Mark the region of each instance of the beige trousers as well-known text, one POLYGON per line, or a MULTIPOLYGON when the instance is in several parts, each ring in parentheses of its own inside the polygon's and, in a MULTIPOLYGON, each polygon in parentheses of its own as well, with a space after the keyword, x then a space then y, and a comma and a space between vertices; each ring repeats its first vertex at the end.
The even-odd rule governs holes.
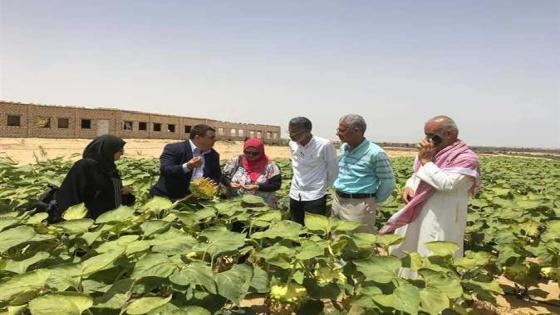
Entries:
POLYGON ((377 206, 376 205, 375 198, 352 199, 348 198, 343 198, 335 194, 334 195, 331 212, 331 216, 337 218, 361 223, 362 227, 358 228, 355 232, 370 233, 374 233, 375 229, 374 225, 375 223, 377 206))

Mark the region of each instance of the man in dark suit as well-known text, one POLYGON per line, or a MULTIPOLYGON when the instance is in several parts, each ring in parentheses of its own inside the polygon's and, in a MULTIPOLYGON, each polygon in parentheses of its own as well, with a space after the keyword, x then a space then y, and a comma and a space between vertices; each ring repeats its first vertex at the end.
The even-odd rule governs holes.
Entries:
POLYGON ((204 177, 209 178, 218 183, 220 182, 221 174, 219 155, 213 148, 215 141, 215 129, 207 125, 201 124, 192 127, 189 140, 166 145, 160 158, 160 177, 156 184, 150 190, 150 194, 156 196, 163 196, 173 200, 183 198, 188 195, 190 183, 192 179, 204 177))

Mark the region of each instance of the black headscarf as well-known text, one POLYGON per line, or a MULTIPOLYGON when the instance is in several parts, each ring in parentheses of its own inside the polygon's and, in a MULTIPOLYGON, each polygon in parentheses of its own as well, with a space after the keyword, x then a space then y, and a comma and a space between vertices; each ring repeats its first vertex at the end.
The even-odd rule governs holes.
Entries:
POLYGON ((114 154, 123 149, 126 142, 119 137, 112 135, 103 135, 96 138, 88 144, 83 153, 83 158, 92 159, 98 162, 100 168, 103 172, 112 177, 118 177, 118 173, 114 159, 114 154))

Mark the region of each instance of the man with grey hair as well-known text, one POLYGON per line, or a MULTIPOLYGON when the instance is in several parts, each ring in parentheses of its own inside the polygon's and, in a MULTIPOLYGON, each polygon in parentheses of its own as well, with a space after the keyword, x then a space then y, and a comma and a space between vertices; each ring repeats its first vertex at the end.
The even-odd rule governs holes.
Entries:
MULTIPOLYGON (((450 241, 458 244, 458 249, 454 255, 462 257, 464 232, 466 226, 468 198, 469 194, 474 195, 480 188, 480 173, 478 156, 462 141, 458 139, 458 128, 454 121, 449 117, 441 115, 429 119, 424 126, 425 136, 418 145, 418 154, 414 164, 414 173, 407 181, 402 193, 402 198, 406 205, 401 210, 394 214, 380 231, 381 234, 393 233, 404 236, 403 242, 391 248, 391 252, 398 256, 404 256, 408 252, 417 252, 425 257, 432 253, 426 248, 425 243, 433 241, 450 241)), ((408 277, 415 277, 414 271, 404 270, 402 274, 408 277)))
POLYGON ((327 208, 327 190, 332 184, 336 178, 338 173, 336 150, 333 145, 329 140, 318 137, 311 134, 312 124, 310 120, 304 117, 297 117, 290 120, 289 125, 289 133, 291 140, 289 143, 293 173, 289 195, 290 199, 290 206, 291 220, 304 225, 305 212, 325 215, 327 208))
POLYGON ((373 233, 377 209, 377 203, 382 203, 390 196, 395 186, 395 179, 390 161, 384 150, 376 144, 367 140, 364 135, 367 126, 363 117, 356 114, 349 114, 341 117, 337 130, 337 134, 343 143, 341 147, 341 155, 339 161, 339 174, 334 184, 335 192, 331 215, 338 218, 361 223, 363 225, 356 231, 373 233))

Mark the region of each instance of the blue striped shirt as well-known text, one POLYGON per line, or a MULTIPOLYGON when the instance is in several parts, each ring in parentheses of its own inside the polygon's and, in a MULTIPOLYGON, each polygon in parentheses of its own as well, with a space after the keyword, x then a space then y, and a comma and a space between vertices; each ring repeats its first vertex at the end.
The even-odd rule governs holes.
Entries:
POLYGON ((382 148, 366 139, 351 152, 348 151, 348 146, 346 143, 341 146, 341 155, 339 159, 339 174, 334 184, 334 188, 339 191, 350 194, 361 193, 375 193, 376 202, 380 203, 386 200, 391 194, 395 186, 395 179, 390 160, 385 152, 382 148))

